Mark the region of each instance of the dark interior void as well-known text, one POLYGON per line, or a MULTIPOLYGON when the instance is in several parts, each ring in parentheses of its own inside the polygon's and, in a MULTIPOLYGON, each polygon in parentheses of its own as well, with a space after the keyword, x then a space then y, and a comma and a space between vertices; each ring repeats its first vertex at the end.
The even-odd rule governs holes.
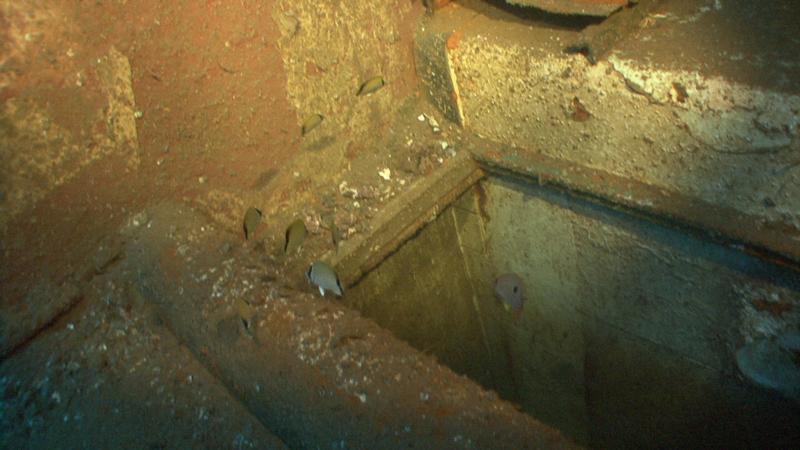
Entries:
POLYGON ((762 298, 798 299, 797 276, 738 252, 691 236, 545 187, 520 185, 506 180, 490 179, 475 186, 349 291, 345 301, 421 350, 433 354, 458 373, 469 376, 542 421, 560 429, 581 443, 598 447, 740 447, 789 446, 800 442, 800 410, 795 402, 776 393, 752 386, 737 369, 734 353, 749 340, 758 339, 765 329, 791 326, 796 317, 776 317, 756 306, 762 298), (520 313, 504 308, 493 292, 493 280, 505 273, 516 273, 525 283, 525 303, 520 313))

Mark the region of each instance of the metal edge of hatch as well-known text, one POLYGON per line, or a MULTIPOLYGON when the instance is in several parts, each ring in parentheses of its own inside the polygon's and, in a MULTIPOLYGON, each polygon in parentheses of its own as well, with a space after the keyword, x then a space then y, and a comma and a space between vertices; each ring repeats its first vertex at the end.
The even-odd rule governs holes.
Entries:
POLYGON ((601 205, 653 223, 657 223, 742 252, 800 275, 800 229, 781 221, 769 221, 764 218, 712 203, 688 195, 561 159, 549 157, 539 153, 512 147, 476 137, 472 137, 462 144, 488 176, 509 178, 525 184, 535 183, 541 186, 546 185, 601 205))
POLYGON ((323 260, 328 260, 337 270, 341 282, 346 288, 353 285, 397 250, 427 224, 433 220, 473 185, 485 176, 484 171, 469 152, 460 152, 431 174, 419 180, 384 206, 379 213, 371 222, 369 227, 370 231, 354 239, 344 242, 339 250, 323 256, 323 260))
POLYGON ((468 136, 462 143, 462 151, 430 175, 420 180, 388 203, 370 223, 369 232, 345 243, 335 252, 331 252, 323 257, 336 266, 343 286, 352 286, 392 254, 473 185, 487 176, 507 178, 522 184, 546 185, 647 221, 661 224, 740 251, 795 273, 800 273, 800 230, 784 222, 768 222, 762 218, 607 172, 582 166, 575 163, 512 147, 474 136, 468 136))

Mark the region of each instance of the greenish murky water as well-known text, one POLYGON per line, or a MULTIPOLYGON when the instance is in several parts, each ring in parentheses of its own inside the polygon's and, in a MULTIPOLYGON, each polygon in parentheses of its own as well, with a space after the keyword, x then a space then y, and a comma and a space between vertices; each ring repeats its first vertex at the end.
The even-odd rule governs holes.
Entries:
POLYGON ((737 370, 734 351, 769 328, 798 326, 800 311, 776 318, 753 306, 758 299, 776 297, 800 306, 800 291, 796 277, 736 251, 542 187, 524 186, 493 178, 475 186, 349 291, 344 300, 422 351, 436 355, 442 363, 488 387, 542 421, 558 428, 584 444, 600 447, 696 447, 787 446, 800 440, 800 410, 796 403, 776 393, 754 387, 737 370), (493 288, 497 276, 515 273, 525 285, 522 311, 503 307, 493 288))

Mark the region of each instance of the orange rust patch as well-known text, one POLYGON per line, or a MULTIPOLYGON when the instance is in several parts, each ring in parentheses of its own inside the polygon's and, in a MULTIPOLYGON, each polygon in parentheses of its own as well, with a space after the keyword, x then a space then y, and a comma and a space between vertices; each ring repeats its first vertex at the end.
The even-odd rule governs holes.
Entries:
POLYGON ((309 76, 318 76, 322 74, 324 72, 318 65, 311 61, 307 61, 306 64, 306 74, 309 76))
POLYGON ((589 112, 577 97, 573 97, 572 106, 573 110, 571 116, 572 120, 580 122, 584 122, 590 119, 591 115, 589 112))
POLYGON ((448 5, 449 4, 451 0, 435 0, 432 2, 432 6, 434 10, 442 8, 448 5))
POLYGON ((459 31, 455 31, 451 33, 446 42, 446 46, 448 50, 454 50, 458 45, 462 37, 462 33, 459 31))
POLYGON ((434 412, 437 417, 442 418, 450 416, 454 414, 454 413, 455 412, 448 408, 442 407, 438 407, 434 412))
POLYGON ((354 142, 349 143, 345 152, 345 157, 351 161, 355 160, 358 155, 362 152, 363 148, 360 144, 357 144, 354 142))
POLYGON ((759 311, 764 311, 768 312, 774 316, 780 317, 787 312, 792 311, 792 304, 785 302, 770 302, 764 299, 758 299, 752 302, 753 306, 759 311))
POLYGON ((457 104, 459 101, 459 97, 456 91, 451 91, 451 94, 450 94, 452 102, 457 104))
POLYGON ((171 245, 162 249, 160 256, 160 264, 167 276, 172 279, 178 279, 180 276, 180 267, 182 263, 177 253, 177 248, 171 245))
POLYGON ((497 161, 501 159, 502 158, 502 154, 494 150, 489 150, 491 151, 488 151, 484 154, 486 158, 497 161))

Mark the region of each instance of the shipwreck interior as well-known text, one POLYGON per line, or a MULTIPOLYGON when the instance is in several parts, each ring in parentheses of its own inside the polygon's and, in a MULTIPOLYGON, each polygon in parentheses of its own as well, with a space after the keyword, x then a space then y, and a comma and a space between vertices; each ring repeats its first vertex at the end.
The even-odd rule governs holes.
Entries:
POLYGON ((800 444, 800 33, 800 2, 733 0, 577 0, 155 1, 4 0, 0 10, 0 448, 388 448, 797 448, 800 444))

